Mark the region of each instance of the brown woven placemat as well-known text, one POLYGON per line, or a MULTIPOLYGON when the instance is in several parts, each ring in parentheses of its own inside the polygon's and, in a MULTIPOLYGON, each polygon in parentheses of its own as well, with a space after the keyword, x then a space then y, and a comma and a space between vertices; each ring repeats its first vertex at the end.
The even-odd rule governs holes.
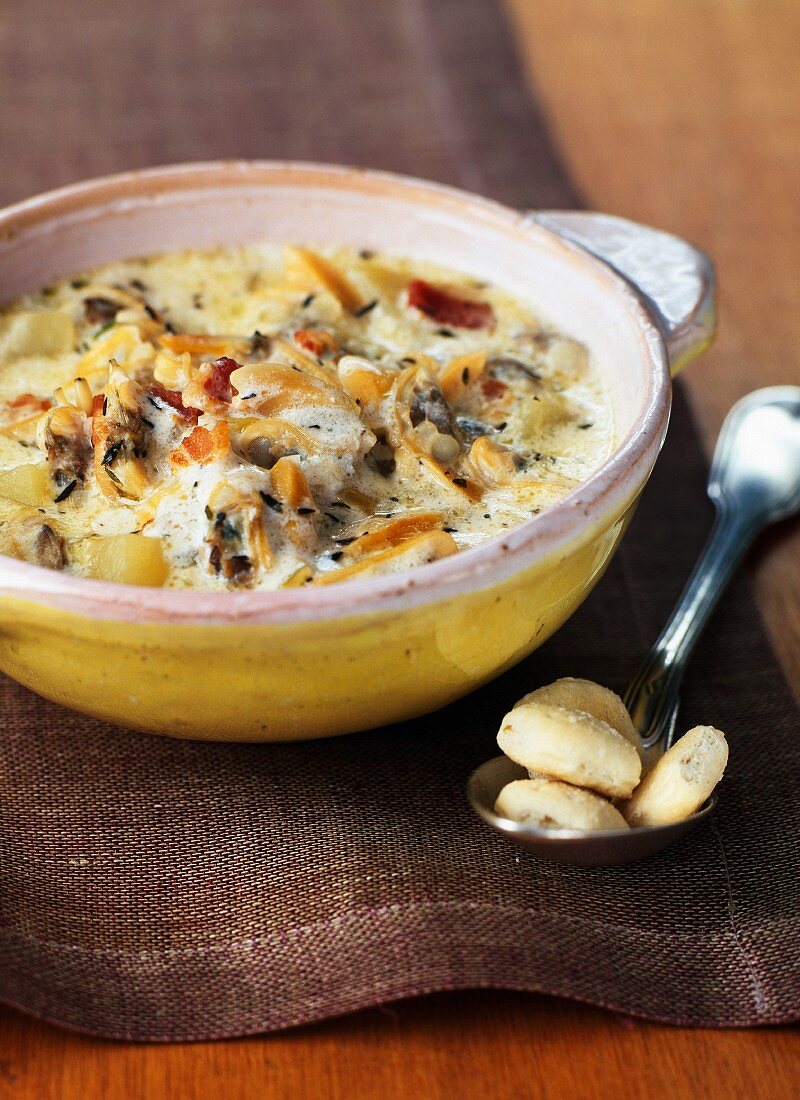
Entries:
MULTIPOLYGON (((495 751, 493 734, 508 704, 536 684, 570 673, 621 687, 663 623, 711 523, 701 451, 679 387, 669 441, 620 553, 588 603, 543 649, 494 684, 433 717, 382 731, 292 746, 207 745, 152 739, 74 715, 0 680, 0 998, 49 1019, 105 1035, 166 1040, 234 1035, 286 1026, 425 991, 483 985, 548 991, 675 1023, 733 1025, 788 1021, 800 1017, 800 821, 795 794, 800 778, 797 715, 743 581, 734 585, 692 666, 684 694, 683 725, 710 719, 730 733, 732 761, 715 818, 671 850, 638 865, 606 870, 567 869, 540 862, 488 831, 466 807, 462 788, 471 769, 495 751)), ((47 67, 48 19, 58 8, 53 0, 39 4, 29 26, 13 22, 0 45, 0 84, 5 104, 0 137, 33 146, 27 157, 8 160, 6 195, 98 171, 147 163, 225 155, 293 156, 365 163, 451 180, 523 206, 576 205, 521 79, 498 10, 483 0, 397 0, 382 4, 309 0, 301 6, 139 3, 137 25, 85 0, 77 0, 69 32, 58 38, 59 66, 47 67), (43 97, 26 130, 26 79, 42 71, 43 97), (182 48, 158 52, 166 39, 182 48)))

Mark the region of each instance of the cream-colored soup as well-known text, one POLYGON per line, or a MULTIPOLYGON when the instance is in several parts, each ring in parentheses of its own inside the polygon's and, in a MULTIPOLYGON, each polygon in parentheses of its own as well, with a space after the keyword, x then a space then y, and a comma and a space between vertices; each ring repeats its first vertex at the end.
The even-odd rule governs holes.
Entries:
POLYGON ((543 325, 529 306, 503 291, 443 268, 375 254, 264 246, 175 253, 112 264, 17 301, 0 312, 0 552, 76 574, 137 584, 214 588, 262 588, 327 583, 407 569, 479 544, 545 509, 575 487, 606 459, 614 442, 609 400, 583 346, 543 325))

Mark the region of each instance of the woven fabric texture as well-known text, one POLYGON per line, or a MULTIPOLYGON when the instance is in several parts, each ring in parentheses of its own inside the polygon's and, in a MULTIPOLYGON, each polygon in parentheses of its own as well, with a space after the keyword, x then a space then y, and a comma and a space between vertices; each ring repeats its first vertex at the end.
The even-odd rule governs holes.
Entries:
MULTIPOLYGON (((597 870, 563 868, 538 861, 493 834, 467 809, 463 788, 470 770, 496 752, 494 737, 501 715, 524 691, 561 675, 587 676, 621 689, 668 614, 710 525, 704 460, 679 386, 669 440, 624 544, 602 583, 575 617, 539 652, 484 690, 430 717, 393 728, 323 742, 278 746, 213 745, 163 740, 122 731, 62 710, 6 680, 0 680, 0 999, 60 1023, 104 1035, 161 1041, 226 1036, 275 1029, 426 991, 483 986, 547 991, 678 1024, 731 1026, 788 1021, 800 1017, 800 818, 795 792, 800 781, 797 714, 743 580, 733 586, 692 665, 685 687, 681 725, 710 721, 729 732, 732 760, 714 819, 667 852, 634 866, 597 870)), ((52 163, 73 177, 143 163, 228 155, 291 156, 371 164, 456 182, 524 207, 577 204, 516 65, 499 11, 485 0, 398 0, 381 4, 315 0, 277 12, 250 0, 225 9, 197 2, 176 10, 142 0, 140 40, 104 8, 78 0, 75 36, 58 42, 61 64, 48 78, 57 97, 63 72, 79 72, 87 36, 96 61, 74 86, 92 108, 92 140, 66 142, 60 133, 39 133, 37 143, 65 155, 11 163, 9 178, 27 191, 54 182, 52 163), (151 46, 166 31, 191 45, 167 66, 151 46), (158 80, 141 80, 143 59, 158 69, 158 80), (225 81, 209 79, 216 64, 225 66, 225 81), (174 104, 182 104, 181 127, 172 124, 174 104)), ((22 86, 33 56, 20 49, 8 61, 22 86)), ((6 104, 24 130, 26 102, 6 104)))

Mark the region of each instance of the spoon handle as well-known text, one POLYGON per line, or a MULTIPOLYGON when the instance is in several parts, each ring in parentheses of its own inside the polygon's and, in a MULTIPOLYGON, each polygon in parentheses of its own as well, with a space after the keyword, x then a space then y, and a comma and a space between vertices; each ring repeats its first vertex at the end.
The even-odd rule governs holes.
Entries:
POLYGON ((665 751, 672 743, 677 715, 680 684, 690 656, 717 603, 746 551, 765 521, 743 505, 743 501, 723 496, 716 500, 716 518, 710 536, 670 617, 652 649, 627 689, 625 702, 647 750, 662 742, 665 751))

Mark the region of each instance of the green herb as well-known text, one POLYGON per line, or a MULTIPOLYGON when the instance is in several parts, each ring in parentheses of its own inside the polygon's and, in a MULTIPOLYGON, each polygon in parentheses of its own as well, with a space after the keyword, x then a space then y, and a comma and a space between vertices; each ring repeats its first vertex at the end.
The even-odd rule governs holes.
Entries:
POLYGON ((116 320, 110 320, 100 327, 94 334, 92 338, 94 340, 96 340, 102 335, 109 330, 116 324, 116 320))
POLYGON ((374 299, 354 311, 354 316, 358 318, 365 316, 373 310, 378 304, 378 299, 374 299))

